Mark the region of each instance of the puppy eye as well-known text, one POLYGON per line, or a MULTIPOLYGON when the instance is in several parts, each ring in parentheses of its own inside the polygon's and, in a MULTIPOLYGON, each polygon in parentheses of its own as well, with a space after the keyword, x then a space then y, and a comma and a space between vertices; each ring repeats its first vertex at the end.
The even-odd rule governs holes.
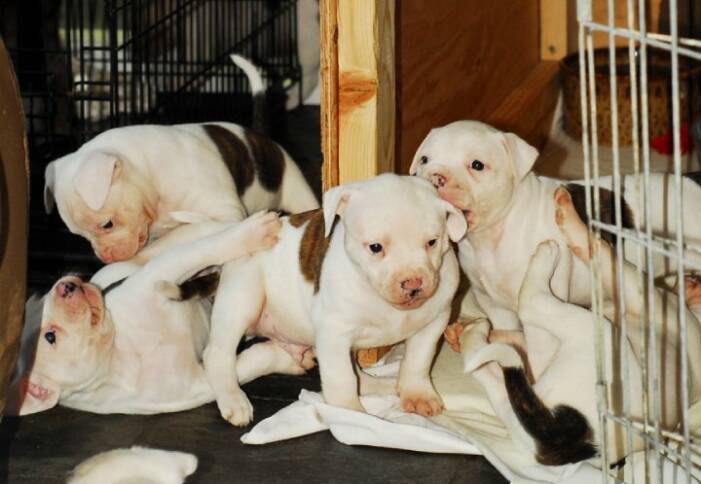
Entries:
POLYGON ((428 160, 427 156, 421 156, 420 159, 420 163, 423 165, 427 163, 428 161, 428 160))
POLYGON ((373 244, 369 244, 369 249, 373 254, 377 254, 381 252, 382 252, 383 248, 382 244, 374 243, 373 244))
POLYGON ((478 160, 473 160, 471 164, 472 169, 476 170, 477 171, 481 171, 483 170, 485 166, 484 163, 478 160))
POLYGON ((108 230, 112 229, 114 225, 112 221, 113 220, 109 220, 101 226, 103 230, 108 230))
POLYGON ((434 239, 429 240, 427 244, 428 244, 429 247, 433 247, 436 243, 437 241, 438 240, 434 238, 434 239))
POLYGON ((55 331, 51 330, 44 333, 44 338, 49 344, 54 345, 56 341, 56 338, 55 331))

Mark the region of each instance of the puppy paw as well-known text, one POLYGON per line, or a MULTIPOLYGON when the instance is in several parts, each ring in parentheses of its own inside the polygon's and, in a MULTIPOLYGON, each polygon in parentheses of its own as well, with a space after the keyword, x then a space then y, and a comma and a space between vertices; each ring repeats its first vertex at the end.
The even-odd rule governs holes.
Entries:
POLYGON ((304 372, 315 367, 316 363, 314 350, 311 348, 304 352, 300 365, 304 372))
POLYGON ((687 306, 692 307, 697 307, 701 306, 701 276, 688 274, 684 276, 685 292, 685 297, 687 306))
POLYGON ((253 408, 249 400, 243 391, 239 389, 235 392, 223 396, 217 399, 217 404, 223 418, 233 425, 241 427, 247 425, 252 420, 253 414, 253 408))
POLYGON ((243 238, 241 243, 248 254, 252 254, 258 251, 268 249, 274 246, 278 240, 278 234, 282 226, 282 222, 277 214, 273 212, 258 212, 245 220, 239 224, 240 233, 243 238))
POLYGON ((443 335, 446 342, 454 351, 459 353, 461 349, 460 336, 464 330, 466 324, 462 322, 458 321, 458 322, 448 325, 444 331, 443 335))
POLYGON ((403 411, 410 413, 415 413, 427 417, 439 415, 443 411, 444 407, 443 401, 436 391, 431 388, 423 389, 409 389, 404 391, 400 391, 400 404, 403 411))

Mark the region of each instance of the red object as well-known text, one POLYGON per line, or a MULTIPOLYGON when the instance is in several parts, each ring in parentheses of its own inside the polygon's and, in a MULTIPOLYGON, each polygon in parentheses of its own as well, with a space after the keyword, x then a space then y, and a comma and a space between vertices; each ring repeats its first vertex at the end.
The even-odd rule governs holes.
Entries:
MULTIPOLYGON (((672 154, 674 149, 673 145, 672 132, 671 127, 666 133, 650 140, 650 146, 657 151, 663 154, 672 154)), ((686 154, 692 147, 692 141, 689 134, 688 124, 682 123, 680 130, 680 134, 681 154, 686 154)))

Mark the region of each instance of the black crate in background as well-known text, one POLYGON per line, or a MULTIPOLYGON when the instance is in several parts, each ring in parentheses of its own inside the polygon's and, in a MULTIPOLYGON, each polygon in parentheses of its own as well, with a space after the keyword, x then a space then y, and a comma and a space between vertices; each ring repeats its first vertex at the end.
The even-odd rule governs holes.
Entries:
MULTIPOLYGON (((252 104, 247 78, 230 60, 230 54, 237 53, 249 58, 261 69, 273 101, 280 105, 271 107, 276 113, 284 112, 285 94, 301 96, 301 70, 297 58, 296 0, 6 0, 0 4, 0 29, 11 53, 20 85, 27 122, 31 179, 29 262, 29 284, 33 287, 46 287, 62 274, 70 271, 88 275, 101 266, 85 240, 69 233, 57 214, 45 215, 43 208, 43 173, 47 163, 72 150, 102 131, 112 127, 144 123, 168 124, 217 120, 251 125, 252 104)), ((273 138, 284 129, 284 117, 276 116, 273 138)))

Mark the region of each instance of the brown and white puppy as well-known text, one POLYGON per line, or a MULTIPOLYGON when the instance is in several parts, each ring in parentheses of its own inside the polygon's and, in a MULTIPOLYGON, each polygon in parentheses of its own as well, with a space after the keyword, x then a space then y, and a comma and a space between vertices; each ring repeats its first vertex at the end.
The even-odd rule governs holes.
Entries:
MULTIPOLYGON (((149 240, 157 239, 181 223, 195 220, 240 221, 253 212, 270 209, 296 213, 317 208, 319 204, 298 166, 281 146, 262 135, 233 123, 213 122, 202 124, 185 124, 172 126, 142 125, 115 128, 104 132, 83 145, 78 150, 50 163, 46 168, 44 198, 47 211, 52 210, 55 201, 61 217, 71 231, 89 240, 97 256, 105 263, 130 259, 137 255, 149 240)), ((248 75, 256 98, 260 97, 264 84, 254 66, 238 55, 233 59, 248 75)), ((158 252, 152 249, 149 258, 158 252)))
MULTIPOLYGON (((471 371, 483 385, 495 410, 507 427, 515 443, 534 455, 538 462, 545 465, 560 465, 596 457, 601 431, 597 402, 597 367, 596 332, 592 326, 597 317, 589 310, 561 300, 553 294, 550 284, 560 252, 557 242, 547 241, 539 245, 531 259, 519 296, 519 315, 525 330, 525 350, 528 360, 535 361, 549 354, 549 360, 537 374, 533 386, 528 380, 520 353, 513 344, 489 341, 490 323, 480 323, 468 329, 463 338, 466 371, 471 371), (530 336, 537 331, 546 332, 555 337, 554 352, 552 341, 546 347, 530 336)), ((617 312, 612 301, 617 300, 616 257, 607 242, 593 242, 599 246, 601 278, 605 299, 602 335, 605 378, 610 409, 617 415, 624 415, 620 395, 624 386, 628 397, 627 418, 643 422, 645 389, 641 362, 645 361, 641 332, 648 332, 646 318, 640 314, 646 310, 646 302, 639 290, 637 269, 626 261, 622 262, 622 276, 628 336, 622 348, 615 322, 617 312), (626 358, 627 374, 620 368, 620 358, 626 358)), ((659 369, 650 369, 659 381, 657 394, 660 398, 660 423, 663 429, 674 430, 683 415, 679 363, 685 357, 689 363, 689 404, 693 403, 701 394, 697 362, 701 355, 690 351, 685 355, 681 355, 679 315, 684 312, 687 322, 685 338, 693 349, 701 336, 700 322, 689 308, 698 305, 700 295, 695 290, 686 295, 686 305, 678 306, 676 296, 665 295, 663 290, 652 288, 650 323, 655 325, 655 345, 659 369)), ((566 190, 560 187, 555 193, 557 221, 575 257, 588 263, 590 256, 587 226, 581 221, 566 190)), ((611 423, 606 433, 609 462, 616 462, 630 452, 643 448, 645 442, 635 437, 632 449, 627 449, 625 428, 611 423)))
MULTIPOLYGON (((275 214, 257 214, 240 223, 213 223, 182 227, 170 233, 191 240, 159 254, 143 266, 126 263, 110 264, 98 271, 88 283, 75 276, 62 277, 42 299, 29 300, 19 360, 15 372, 6 410, 7 414, 26 414, 46 410, 57 404, 98 413, 153 413, 185 410, 212 401, 214 397, 201 364, 201 356, 208 337, 211 303, 199 297, 201 288, 187 280, 194 274, 212 265, 219 265, 270 247, 276 242, 280 223, 275 214), (170 300, 161 287, 180 284, 179 301, 170 300)), ((260 376, 249 372, 254 366, 244 368, 246 359, 270 359, 264 346, 254 345, 239 356, 242 370, 237 377, 243 382, 260 376)), ((286 368, 275 368, 283 373, 286 368)))
MULTIPOLYGON (((253 410, 233 370, 240 360, 235 351, 244 334, 264 335, 290 362, 302 369, 313 365, 311 350, 315 352, 319 364, 323 394, 328 403, 362 411, 350 350, 387 345, 406 340, 406 354, 401 367, 397 388, 404 410, 429 415, 440 413, 443 405, 430 380, 429 371, 437 344, 450 316, 451 301, 459 283, 459 267, 450 243, 463 237, 467 226, 462 214, 437 196, 431 184, 422 179, 386 174, 366 181, 335 187, 324 195, 323 210, 284 218, 279 242, 269 253, 256 255, 248 261, 234 262, 224 266, 212 316, 212 332, 204 357, 204 364, 223 417, 234 425, 245 425, 251 420, 253 410)), ((264 369, 270 362, 261 360, 258 365, 264 369)))

